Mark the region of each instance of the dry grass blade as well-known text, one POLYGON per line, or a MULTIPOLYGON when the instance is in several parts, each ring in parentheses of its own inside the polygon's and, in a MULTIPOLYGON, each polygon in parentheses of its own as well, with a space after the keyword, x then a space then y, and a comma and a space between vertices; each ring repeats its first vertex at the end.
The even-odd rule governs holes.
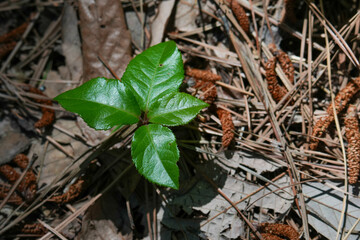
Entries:
MULTIPOLYGON (((345 176, 347 176, 347 165, 345 160, 346 158, 346 154, 342 135, 338 118, 337 114, 338 112, 342 106, 337 107, 337 101, 335 101, 333 92, 329 95, 331 95, 332 110, 326 111, 330 114, 332 111, 334 117, 337 133, 341 147, 341 150, 342 156, 345 162, 345 176)), ((325 36, 326 54, 327 69, 328 77, 328 81, 330 89, 332 89, 332 85, 331 64, 330 49, 327 29, 325 26, 324 31, 325 36)), ((347 204, 348 196, 349 195, 345 194, 343 196, 341 217, 339 221, 337 230, 336 239, 339 239, 341 233, 344 229, 345 225, 345 220, 347 204)), ((346 178, 345 180, 344 188, 346 192, 348 189, 348 182, 346 178)), ((324 1, 320 0, 320 4, 322 12, 323 14, 324 10, 323 6, 323 2, 324 1)), ((326 17, 322 17, 320 21, 326 21, 326 17)), ((338 98, 342 99, 342 98, 346 99, 346 96, 338 98)), ((359 88, 359 85, 357 85, 357 88, 359 88)))

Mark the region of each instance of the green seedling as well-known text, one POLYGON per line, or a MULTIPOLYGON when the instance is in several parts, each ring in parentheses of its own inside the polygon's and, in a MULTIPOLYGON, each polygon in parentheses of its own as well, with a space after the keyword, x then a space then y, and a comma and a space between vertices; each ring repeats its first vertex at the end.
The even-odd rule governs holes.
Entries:
POLYGON ((55 98, 66 110, 79 114, 89 126, 97 130, 106 130, 118 125, 139 124, 132 139, 131 152, 133 161, 139 173, 150 181, 160 185, 179 189, 179 170, 176 164, 179 158, 179 153, 174 134, 167 126, 178 126, 188 123, 198 114, 200 110, 208 106, 206 103, 188 94, 179 92, 179 88, 184 77, 184 72, 181 54, 172 40, 151 47, 135 57, 129 64, 121 80, 113 79, 108 79, 101 77, 93 79, 76 88, 63 93, 55 98))

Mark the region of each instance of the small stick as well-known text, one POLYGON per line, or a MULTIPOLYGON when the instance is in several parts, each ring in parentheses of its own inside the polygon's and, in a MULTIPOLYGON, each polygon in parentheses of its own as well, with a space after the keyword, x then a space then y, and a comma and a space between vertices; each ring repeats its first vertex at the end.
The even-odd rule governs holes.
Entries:
POLYGON ((119 80, 120 82, 121 80, 109 65, 99 54, 98 57, 98 58, 102 63, 105 67, 105 68, 109 70, 109 71, 113 76, 114 78, 119 80))

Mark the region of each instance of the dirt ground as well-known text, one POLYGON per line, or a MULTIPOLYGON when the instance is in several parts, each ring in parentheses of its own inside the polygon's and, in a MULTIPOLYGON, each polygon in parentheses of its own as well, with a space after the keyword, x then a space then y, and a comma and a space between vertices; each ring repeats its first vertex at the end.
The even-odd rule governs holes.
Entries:
POLYGON ((360 78, 359 71, 360 41, 360 1, 242 0, 107 0, 49 1, 14 0, 0 2, 0 239, 269 239, 359 239, 360 203, 359 183, 360 165, 360 135, 358 121, 360 78), (185 74, 180 90, 207 102, 209 106, 188 124, 171 128, 175 135, 180 154, 180 189, 174 190, 151 183, 138 173, 132 162, 130 146, 136 125, 101 131, 92 130, 77 114, 65 111, 53 98, 96 77, 121 78, 130 60, 151 46, 170 40, 174 41, 182 54, 185 74))

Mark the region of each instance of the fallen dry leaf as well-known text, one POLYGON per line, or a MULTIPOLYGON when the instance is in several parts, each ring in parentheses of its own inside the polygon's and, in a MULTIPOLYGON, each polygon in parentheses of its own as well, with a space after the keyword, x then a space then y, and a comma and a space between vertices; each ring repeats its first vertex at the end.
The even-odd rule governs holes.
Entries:
MULTIPOLYGON (((95 1, 85 0, 79 0, 80 27, 82 39, 83 63, 83 81, 85 82, 93 78, 99 77, 114 78, 110 72, 99 59, 99 57, 104 60, 106 65, 112 69, 120 79, 125 69, 131 58, 131 37, 126 25, 121 2, 114 0, 95 1)), ((96 131, 88 126, 81 120, 78 121, 83 133, 88 139, 90 144, 97 144, 111 132, 107 131, 96 131)))
POLYGON ((127 28, 121 3, 120 1, 112 0, 98 0, 94 1, 86 0, 80 0, 79 5, 80 27, 82 39, 82 43, 84 70, 83 79, 84 82, 97 77, 101 76, 109 78, 114 78, 101 62, 98 57, 100 56, 117 75, 121 77, 127 65, 131 58, 131 40, 130 33, 127 28))
POLYGON ((161 42, 163 38, 165 29, 175 3, 175 0, 170 0, 168 1, 162 1, 159 5, 158 9, 158 13, 151 25, 151 42, 150 46, 156 45, 157 44, 161 42))

